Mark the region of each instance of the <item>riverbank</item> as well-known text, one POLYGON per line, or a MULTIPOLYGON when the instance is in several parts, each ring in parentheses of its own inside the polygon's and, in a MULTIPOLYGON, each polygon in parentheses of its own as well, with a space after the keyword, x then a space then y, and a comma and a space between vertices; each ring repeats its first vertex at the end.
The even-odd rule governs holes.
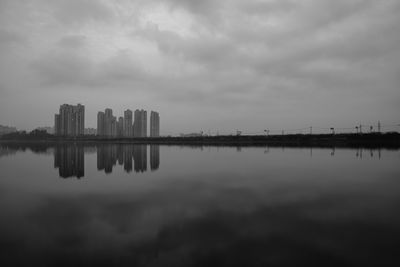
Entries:
POLYGON ((377 147, 400 148, 400 134, 396 132, 391 133, 343 134, 314 134, 272 135, 268 136, 260 135, 256 136, 252 135, 232 136, 234 135, 222 136, 177 137, 160 137, 132 138, 107 138, 95 136, 69 137, 60 137, 49 135, 44 137, 38 136, 28 136, 18 138, 4 137, 0 139, 0 143, 44 143, 48 144, 73 143, 93 144, 102 143, 138 144, 173 145, 208 146, 280 146, 317 147, 377 147))

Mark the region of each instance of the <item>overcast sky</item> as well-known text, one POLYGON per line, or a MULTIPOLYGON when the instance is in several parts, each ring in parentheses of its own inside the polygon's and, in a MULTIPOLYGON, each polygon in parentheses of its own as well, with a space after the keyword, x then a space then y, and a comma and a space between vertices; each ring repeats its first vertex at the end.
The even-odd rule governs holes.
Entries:
POLYGON ((96 112, 109 107, 120 117, 124 110, 141 108, 160 112, 162 134, 202 131, 229 133, 239 129, 245 132, 261 132, 265 129, 293 129, 307 127, 352 127, 360 123, 369 125, 380 120, 383 124, 400 123, 400 0, 262 0, 258 1, 238 0, 123 0, 115 1, 83 0, 0 0, 0 124, 29 130, 39 126, 53 126, 54 115, 63 103, 75 104, 82 103, 86 108, 86 127, 96 127, 96 112))

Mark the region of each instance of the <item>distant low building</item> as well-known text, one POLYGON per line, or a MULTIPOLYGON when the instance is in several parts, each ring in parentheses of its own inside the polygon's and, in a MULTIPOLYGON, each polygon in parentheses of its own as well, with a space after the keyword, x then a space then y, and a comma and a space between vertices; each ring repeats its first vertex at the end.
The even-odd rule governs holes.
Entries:
POLYGON ((199 133, 191 133, 187 134, 181 133, 180 136, 183 137, 199 137, 203 136, 203 133, 201 132, 199 133))
POLYGON ((45 126, 47 127, 37 127, 36 130, 43 131, 45 131, 49 134, 54 134, 54 127, 49 127, 45 126))
POLYGON ((84 133, 86 135, 96 135, 97 133, 97 129, 93 128, 85 128, 84 133))
POLYGON ((14 127, 12 127, 0 125, 0 135, 8 134, 10 133, 17 132, 17 129, 14 127))

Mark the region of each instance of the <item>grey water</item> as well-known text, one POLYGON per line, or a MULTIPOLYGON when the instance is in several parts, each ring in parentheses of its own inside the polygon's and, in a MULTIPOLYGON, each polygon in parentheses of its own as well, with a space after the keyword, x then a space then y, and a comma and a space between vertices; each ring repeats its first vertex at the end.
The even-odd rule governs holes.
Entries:
POLYGON ((400 151, 383 149, 246 147, 209 147, 122 145, 101 144, 94 146, 74 145, 13 145, 1 144, 0 152, 0 266, 300 266, 400 266, 400 164, 400 151))

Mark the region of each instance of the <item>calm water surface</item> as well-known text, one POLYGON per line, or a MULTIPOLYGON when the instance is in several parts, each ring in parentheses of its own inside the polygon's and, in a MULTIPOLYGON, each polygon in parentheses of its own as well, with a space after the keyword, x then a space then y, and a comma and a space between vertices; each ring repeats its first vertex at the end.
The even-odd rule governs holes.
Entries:
POLYGON ((345 266, 400 266, 400 150, 282 148, 145 146, 123 145, 108 145, 88 146, 68 145, 51 147, 37 146, 9 146, 2 144, 0 150, 0 266, 7 266, 280 266, 292 265, 345 266))

